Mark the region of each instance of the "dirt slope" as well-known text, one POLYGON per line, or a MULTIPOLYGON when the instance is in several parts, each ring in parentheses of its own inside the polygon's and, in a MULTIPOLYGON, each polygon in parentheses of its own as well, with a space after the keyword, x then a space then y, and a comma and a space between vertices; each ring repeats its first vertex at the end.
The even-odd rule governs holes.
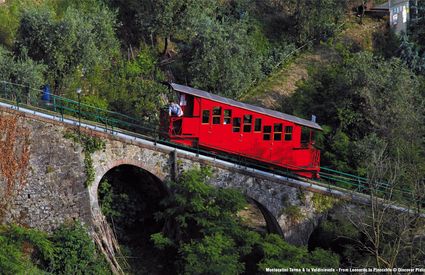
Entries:
MULTIPOLYGON (((338 59, 338 55, 333 46, 324 43, 317 46, 309 52, 302 53, 298 56, 288 65, 274 73, 251 89, 241 100, 248 103, 272 109, 278 108, 282 98, 287 97, 294 93, 301 81, 308 79, 309 75, 313 70, 321 65, 329 64, 338 59)), ((375 32, 381 32, 385 30, 385 21, 368 18, 364 18, 362 24, 359 24, 359 20, 357 17, 350 15, 344 24, 345 29, 338 35, 335 41, 341 42, 345 44, 350 44, 365 50, 373 50, 373 37, 375 32)))

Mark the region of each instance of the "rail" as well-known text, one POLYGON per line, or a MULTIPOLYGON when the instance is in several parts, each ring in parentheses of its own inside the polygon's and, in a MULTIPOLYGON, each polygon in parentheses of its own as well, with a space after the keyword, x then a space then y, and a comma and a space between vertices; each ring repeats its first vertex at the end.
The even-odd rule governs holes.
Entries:
MULTIPOLYGON (((233 163, 242 166, 270 172, 277 175, 305 181, 331 189, 336 188, 340 190, 346 190, 347 193, 354 192, 366 195, 371 194, 371 184, 367 178, 362 177, 339 171, 326 167, 320 167, 320 180, 316 180, 304 179, 297 175, 286 169, 270 169, 270 167, 253 162, 242 156, 236 156, 207 151, 200 148, 189 147, 171 142, 165 138, 167 133, 162 132, 155 120, 149 119, 142 121, 126 115, 112 111, 95 107, 72 99, 50 94, 46 94, 43 90, 30 88, 30 87, 5 81, 0 81, 1 85, 0 92, 0 100, 15 105, 18 110, 21 107, 45 113, 54 113, 61 117, 62 121, 65 118, 77 118, 80 124, 82 119, 85 123, 102 125, 106 129, 123 133, 148 140, 171 146, 201 155, 212 157, 233 163)), ((374 184, 375 192, 379 197, 387 199, 391 197, 405 204, 410 204, 417 205, 418 202, 413 199, 412 193, 408 190, 396 188, 384 183, 374 184)))

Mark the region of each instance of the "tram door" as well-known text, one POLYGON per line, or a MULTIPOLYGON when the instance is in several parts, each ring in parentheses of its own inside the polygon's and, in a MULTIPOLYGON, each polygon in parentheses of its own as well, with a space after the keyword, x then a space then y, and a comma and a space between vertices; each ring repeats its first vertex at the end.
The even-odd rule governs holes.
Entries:
POLYGON ((281 163, 283 154, 282 149, 283 129, 283 124, 281 123, 274 123, 273 126, 272 143, 270 160, 273 162, 277 163, 281 163))
POLYGON ((221 123, 221 118, 222 108, 218 106, 216 106, 212 108, 211 118, 211 122, 208 129, 208 144, 217 148, 221 148, 222 146, 220 141, 220 137, 221 123))
POLYGON ((273 145, 272 134, 272 126, 270 125, 264 125, 263 128, 263 150, 264 150, 263 154, 263 158, 267 160, 271 160, 272 158, 273 145))

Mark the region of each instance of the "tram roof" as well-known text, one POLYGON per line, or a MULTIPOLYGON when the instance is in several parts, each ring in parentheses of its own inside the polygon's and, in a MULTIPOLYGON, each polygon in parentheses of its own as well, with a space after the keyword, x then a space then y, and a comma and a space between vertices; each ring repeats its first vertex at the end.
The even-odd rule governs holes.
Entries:
POLYGON ((293 122, 293 123, 319 130, 323 130, 322 129, 319 124, 314 122, 291 115, 283 113, 277 111, 256 106, 244 103, 227 98, 210 93, 205 91, 190 87, 174 83, 170 83, 171 87, 176 91, 183 93, 188 94, 218 102, 232 106, 238 107, 244 109, 259 113, 277 118, 293 122))

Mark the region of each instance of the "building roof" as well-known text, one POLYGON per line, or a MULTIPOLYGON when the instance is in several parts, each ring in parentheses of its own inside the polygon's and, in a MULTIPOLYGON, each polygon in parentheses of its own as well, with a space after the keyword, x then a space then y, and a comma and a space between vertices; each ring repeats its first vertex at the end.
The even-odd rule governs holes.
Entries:
POLYGON ((194 88, 174 83, 170 83, 171 87, 176 91, 187 94, 190 94, 199 97, 208 99, 214 101, 233 106, 248 110, 266 115, 285 120, 290 121, 296 124, 319 130, 323 130, 317 123, 294 116, 286 114, 276 111, 244 103, 223 97, 204 91, 194 88))
POLYGON ((409 0, 388 0, 390 1, 377 5, 376 5, 371 9, 377 9, 388 10, 393 7, 405 4, 406 5, 410 4, 409 3, 409 0))

